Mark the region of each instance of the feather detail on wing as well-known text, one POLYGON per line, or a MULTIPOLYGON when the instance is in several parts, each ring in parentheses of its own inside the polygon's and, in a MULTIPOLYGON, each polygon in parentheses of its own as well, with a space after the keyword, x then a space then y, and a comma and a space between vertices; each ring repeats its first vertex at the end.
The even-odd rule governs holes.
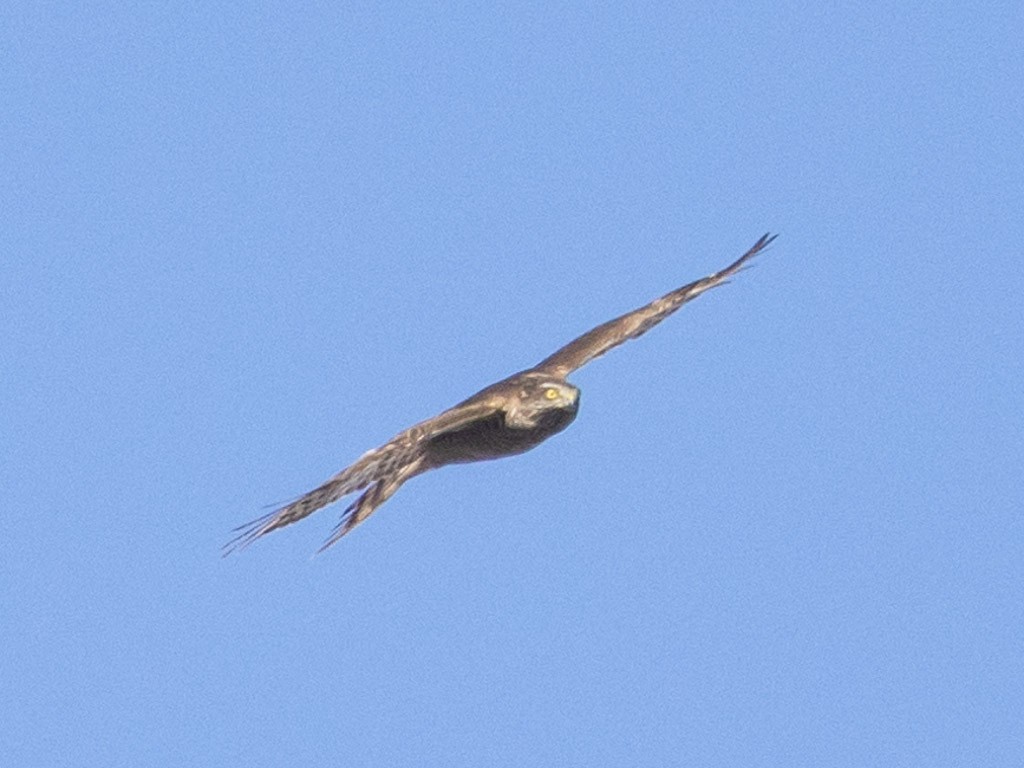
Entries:
POLYGON ((776 237, 765 234, 745 254, 725 268, 706 277, 683 286, 659 298, 647 305, 596 327, 566 345, 539 363, 533 370, 540 371, 563 377, 626 341, 638 337, 676 311, 684 304, 710 289, 723 284, 743 268, 751 258, 766 248, 776 237))
POLYGON ((325 549, 347 533, 392 495, 405 480, 432 467, 422 460, 425 443, 440 434, 459 429, 478 419, 491 416, 498 410, 491 399, 474 397, 401 433, 385 444, 366 453, 354 463, 318 487, 295 500, 235 529, 236 536, 222 548, 224 556, 243 549, 270 532, 298 521, 349 494, 371 487, 346 509, 332 536, 321 549, 325 549))
POLYGON ((326 541, 316 552, 320 554, 338 541, 366 518, 389 498, 406 480, 426 469, 421 456, 389 477, 378 481, 346 508, 341 518, 326 541))
POLYGON ((400 440, 405 434, 365 454, 353 464, 313 490, 303 495, 294 501, 235 529, 237 536, 223 548, 225 555, 245 548, 259 538, 277 529, 294 523, 349 494, 362 489, 394 472, 395 468, 415 457, 417 447, 412 443, 400 440))

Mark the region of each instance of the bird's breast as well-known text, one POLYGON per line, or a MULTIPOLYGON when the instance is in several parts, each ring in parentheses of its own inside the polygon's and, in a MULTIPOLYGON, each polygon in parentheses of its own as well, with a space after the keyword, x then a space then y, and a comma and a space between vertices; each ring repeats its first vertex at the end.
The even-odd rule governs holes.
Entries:
POLYGON ((452 463, 462 463, 496 459, 525 452, 567 427, 575 418, 576 410, 554 409, 539 415, 534 426, 527 428, 514 428, 507 425, 503 414, 499 413, 460 429, 431 438, 428 444, 427 455, 436 467, 452 463))

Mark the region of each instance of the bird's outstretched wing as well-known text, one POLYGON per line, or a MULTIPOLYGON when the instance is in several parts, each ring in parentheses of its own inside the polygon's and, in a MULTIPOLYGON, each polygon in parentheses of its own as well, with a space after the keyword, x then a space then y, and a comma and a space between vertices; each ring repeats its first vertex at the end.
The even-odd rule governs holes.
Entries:
POLYGON ((743 268, 750 259, 764 249, 776 238, 765 233, 749 250, 733 263, 718 272, 683 286, 642 307, 596 327, 572 341, 542 361, 532 370, 545 372, 556 376, 563 377, 613 348, 630 339, 638 337, 676 311, 684 304, 708 290, 724 283, 743 268))
POLYGON ((442 434, 462 428, 478 420, 492 416, 500 406, 490 398, 472 398, 399 434, 383 445, 367 452, 351 465, 318 487, 293 501, 235 529, 236 536, 223 547, 224 555, 243 549, 264 535, 300 520, 347 495, 370 487, 347 508, 331 536, 321 549, 325 549, 346 534, 395 492, 402 483, 414 475, 432 468, 423 462, 424 448, 429 440, 442 434))

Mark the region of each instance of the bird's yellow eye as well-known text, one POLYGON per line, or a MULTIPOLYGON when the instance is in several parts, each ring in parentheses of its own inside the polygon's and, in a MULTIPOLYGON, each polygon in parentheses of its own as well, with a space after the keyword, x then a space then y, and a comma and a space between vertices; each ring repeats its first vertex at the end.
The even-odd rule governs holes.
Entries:
POLYGON ((551 400, 556 399, 559 395, 559 390, 553 387, 545 389, 544 396, 547 400, 551 400))

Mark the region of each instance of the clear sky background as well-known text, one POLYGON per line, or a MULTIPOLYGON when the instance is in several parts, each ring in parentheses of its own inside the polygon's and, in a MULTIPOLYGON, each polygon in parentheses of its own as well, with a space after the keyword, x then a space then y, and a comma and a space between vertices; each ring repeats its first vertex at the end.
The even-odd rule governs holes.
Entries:
POLYGON ((769 4, 425 4, 12 4, 1 11, 0 434, 3 534, 0 538, 0 764, 7 766, 668 766, 1019 766, 1024 760, 1024 311, 1024 14, 1019 3, 769 4), (334 506, 225 560, 218 551, 233 527, 318 484, 370 448, 511 372, 530 366, 582 331, 732 261, 767 230, 781 237, 752 269, 571 378, 583 391, 580 416, 569 430, 520 458, 442 470, 416 479, 328 554, 311 558, 342 509, 334 506))

